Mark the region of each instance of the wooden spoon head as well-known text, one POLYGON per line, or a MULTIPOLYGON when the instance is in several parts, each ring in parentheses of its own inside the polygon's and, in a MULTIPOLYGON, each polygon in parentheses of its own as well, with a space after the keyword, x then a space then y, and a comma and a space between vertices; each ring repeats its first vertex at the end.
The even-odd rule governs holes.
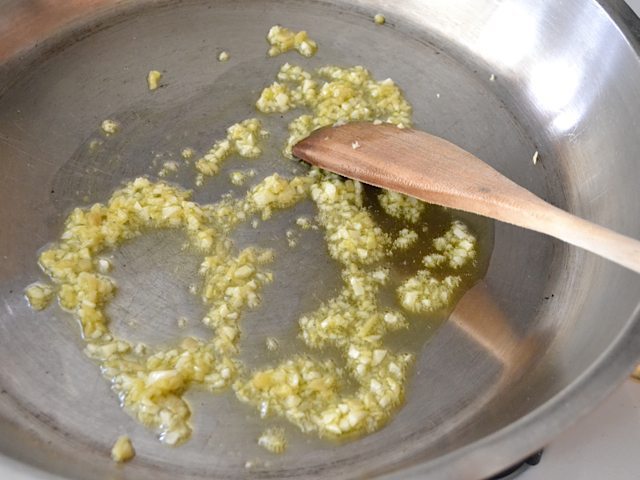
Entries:
POLYGON ((521 190, 489 166, 471 154, 444 139, 413 129, 401 128, 388 124, 375 125, 371 123, 352 123, 337 127, 328 127, 318 130, 294 146, 293 152, 296 157, 332 172, 376 186, 400 192, 436 204, 482 214, 489 213, 477 211, 477 201, 502 192, 506 187, 511 186, 521 190))

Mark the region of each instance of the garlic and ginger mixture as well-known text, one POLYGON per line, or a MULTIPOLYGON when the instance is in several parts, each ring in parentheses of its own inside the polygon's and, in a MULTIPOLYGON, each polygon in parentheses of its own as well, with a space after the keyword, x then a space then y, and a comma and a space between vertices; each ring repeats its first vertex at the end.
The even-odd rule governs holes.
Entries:
MULTIPOLYGON (((98 363, 127 413, 158 433, 163 442, 174 446, 191 436, 191 408, 183 396, 192 387, 215 393, 231 388, 239 400, 257 411, 261 417, 279 416, 304 431, 331 438, 369 433, 382 427, 402 403, 414 353, 391 348, 385 341, 388 334, 408 329, 418 314, 447 311, 464 286, 464 276, 475 268, 477 240, 465 224, 455 219, 441 236, 433 239, 417 270, 400 278, 392 276, 394 255, 409 252, 425 239, 427 228, 417 229, 418 221, 429 222, 425 203, 385 190, 376 197, 382 212, 401 226, 396 232, 384 231, 366 198, 363 185, 311 167, 307 173, 289 178, 274 173, 261 179, 240 196, 225 193, 215 204, 194 203, 189 190, 141 177, 124 184, 106 203, 72 210, 61 237, 40 254, 39 263, 51 283, 33 283, 24 292, 33 310, 43 310, 53 297, 78 320, 86 346, 84 352, 98 363), (313 311, 299 312, 297 332, 307 351, 251 371, 240 360, 243 312, 261 307, 261 292, 274 278, 267 266, 280 260, 272 250, 255 245, 238 250, 231 239, 232 232, 244 222, 268 221, 276 210, 286 209, 305 201, 314 202, 316 218, 296 218, 297 231, 290 230, 285 237, 294 247, 300 231, 322 229, 328 256, 341 267, 341 286, 335 296, 319 304, 313 311), (185 336, 168 348, 153 347, 114 336, 105 307, 118 291, 116 281, 110 274, 113 267, 104 255, 151 229, 182 229, 187 235, 191 249, 202 255, 196 291, 207 310, 201 322, 212 331, 208 339, 185 336), (394 306, 380 301, 382 288, 396 293, 394 306), (338 352, 338 358, 326 359, 327 351, 338 352)), ((291 158, 291 146, 318 128, 354 121, 387 122, 402 128, 411 125, 411 107, 392 79, 377 81, 364 67, 325 66, 312 73, 287 63, 281 67, 275 82, 263 90, 255 104, 259 115, 280 114, 296 108, 307 111, 290 122, 283 156, 291 158)), ((269 137, 260 118, 254 117, 230 126, 225 137, 194 162, 200 187, 204 176, 215 176, 227 157, 259 158, 269 137)), ((269 31, 270 57, 294 48, 305 56, 312 56, 318 46, 305 33, 275 26, 269 31)), ((275 454, 285 451, 286 441, 282 428, 267 428, 257 442, 275 454)), ((234 171, 226 180, 239 187, 256 174, 256 170, 234 171)), ((266 337, 265 348, 272 353, 279 350, 278 338, 266 337)), ((197 158, 191 147, 181 153, 184 159, 197 158)), ((116 452, 114 458, 121 462, 130 455, 116 452)))

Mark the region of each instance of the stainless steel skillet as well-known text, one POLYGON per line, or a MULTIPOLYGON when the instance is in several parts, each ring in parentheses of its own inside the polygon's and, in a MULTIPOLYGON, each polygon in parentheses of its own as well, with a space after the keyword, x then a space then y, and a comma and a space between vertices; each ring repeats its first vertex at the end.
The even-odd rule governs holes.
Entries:
MULTIPOLYGON (((638 357, 640 330, 636 312, 640 281, 629 272, 547 238, 496 224, 495 245, 484 284, 466 296, 455 315, 429 340, 418 360, 405 408, 380 433, 338 446, 291 433, 291 451, 284 457, 269 457, 254 444, 263 424, 228 396, 193 395, 195 436, 186 446, 170 450, 122 413, 95 367, 83 355, 76 328, 61 311, 36 316, 24 304, 22 289, 39 275, 35 261, 37 250, 58 235, 65 213, 76 204, 103 200, 122 180, 146 173, 156 154, 159 162, 181 146, 208 147, 230 122, 252 115, 252 100, 283 61, 304 62, 294 55, 267 60, 264 33, 276 22, 308 30, 320 43, 319 55, 304 65, 364 64, 379 78, 391 76, 400 84, 415 107, 416 126, 444 137, 487 160, 503 173, 552 202, 629 236, 640 237, 638 177, 640 90, 639 21, 620 1, 442 1, 213 1, 74 1, 6 1, 0 4, 0 247, 0 379, 1 449, 15 473, 13 458, 40 470, 28 470, 36 479, 52 474, 73 478, 230 478, 247 476, 246 460, 255 460, 255 477, 352 477, 388 474, 400 477, 484 478, 532 452, 598 402, 629 373, 638 357), (134 463, 118 469, 107 456, 115 436, 130 431, 139 454, 134 463), (92 156, 86 153, 102 119, 114 117, 128 129, 92 156), (165 71, 165 88, 151 96, 143 79, 151 68, 165 71), (380 11, 389 19, 381 29, 370 21, 380 11), (221 49, 232 53, 228 63, 214 61, 221 49), (530 160, 536 150, 541 152, 536 166, 530 160)), ((173 335, 167 313, 197 317, 201 312, 179 288, 196 264, 164 262, 175 242, 160 234, 121 253, 118 260, 131 266, 130 286, 113 309, 140 318, 140 327, 130 334, 162 343, 173 335)), ((273 311, 284 317, 311 278, 328 291, 335 285, 336 271, 308 255, 281 267, 288 295, 274 302, 273 311)), ((274 316, 261 324, 256 318, 244 343, 248 352, 255 351, 266 329, 292 329, 274 316)), ((222 193, 212 190, 199 194, 204 202, 222 193)))

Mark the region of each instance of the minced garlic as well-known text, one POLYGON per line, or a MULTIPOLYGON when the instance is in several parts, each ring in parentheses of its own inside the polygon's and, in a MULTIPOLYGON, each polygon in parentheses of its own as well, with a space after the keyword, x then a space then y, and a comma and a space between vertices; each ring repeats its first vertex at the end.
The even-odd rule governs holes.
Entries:
POLYGON ((86 210, 76 208, 69 217, 61 241, 40 254, 40 264, 58 286, 58 296, 61 306, 73 312, 80 322, 87 345, 86 354, 100 362, 103 373, 111 382, 126 409, 142 423, 159 430, 164 443, 174 444, 185 440, 190 434, 190 409, 181 397, 191 384, 200 384, 211 390, 218 390, 230 384, 238 369, 238 362, 229 357, 229 352, 236 352, 239 339, 238 321, 243 308, 253 308, 258 304, 260 287, 271 279, 270 273, 261 271, 261 265, 273 259, 271 252, 247 248, 234 257, 230 242, 226 237, 230 225, 238 223, 217 217, 189 199, 189 193, 168 185, 139 178, 114 193, 107 205, 96 204, 86 210), (105 308, 116 289, 115 280, 100 272, 102 259, 97 256, 107 248, 113 248, 123 241, 139 235, 150 228, 185 228, 193 246, 206 254, 200 270, 203 276, 202 299, 210 308, 203 322, 216 330, 210 342, 188 338, 178 347, 147 356, 144 349, 136 349, 129 342, 114 338, 109 331, 105 308))
POLYGON ((315 227, 317 228, 312 222, 309 218, 304 217, 300 217, 296 219, 296 225, 297 225, 303 230, 307 230, 312 229, 315 227))
POLYGON ((380 14, 376 14, 374 17, 374 23, 378 25, 383 25, 386 21, 386 19, 384 15, 380 14))
POLYGON ((162 167, 158 173, 159 178, 160 177, 164 177, 168 175, 170 173, 174 173, 178 171, 179 165, 176 161, 168 161, 163 163, 162 167))
POLYGON ((312 113, 299 116, 288 125, 289 137, 284 150, 285 156, 291 158, 291 149, 297 142, 306 137, 313 131, 322 127, 356 121, 378 121, 403 126, 411 126, 411 108, 399 89, 390 78, 379 82, 375 81, 367 70, 360 66, 349 68, 329 66, 318 69, 314 75, 297 66, 293 66, 287 63, 281 67, 275 83, 264 89, 256 103, 258 110, 265 113, 283 112, 302 107, 309 109, 312 113))
POLYGON ((389 191, 385 191, 378 196, 379 202, 384 211, 389 215, 395 218, 408 221, 412 223, 416 223, 426 208, 426 204, 414 198, 397 192, 389 191))
POLYGON ((400 301, 403 307, 412 312, 420 313, 431 312, 443 309, 450 305, 454 292, 461 283, 461 278, 457 276, 447 276, 444 280, 440 280, 432 276, 429 270, 420 270, 417 274, 408 280, 398 288, 398 293, 400 301))
POLYGON ((43 310, 49 305, 55 293, 54 288, 50 285, 38 282, 28 286, 25 291, 25 295, 31 307, 35 310, 43 310))
POLYGON ((461 267, 469 261, 474 259, 476 255, 476 239, 469 231, 466 225, 460 221, 456 220, 451 225, 450 229, 441 237, 434 239, 433 243, 436 250, 447 258, 449 266, 455 269, 461 267))
POLYGON ((343 263, 358 262, 369 264, 380 260, 385 254, 386 249, 390 243, 390 239, 375 222, 369 212, 362 207, 362 186, 359 182, 350 180, 344 181, 333 175, 325 175, 316 170, 312 170, 312 176, 316 176, 317 180, 311 187, 311 195, 318 207, 320 223, 326 228, 325 238, 327 242, 330 255, 343 263))
POLYGON ((262 434, 259 438, 257 443, 264 448, 269 451, 273 453, 279 454, 284 452, 286 448, 286 438, 284 434, 284 430, 281 428, 267 428, 262 434))
POLYGON ((265 341, 265 343, 267 350, 273 352, 278 350, 279 348, 279 344, 278 340, 274 337, 267 337, 265 341))
POLYGON ((215 143, 213 147, 201 158, 196 163, 196 167, 199 172, 204 175, 215 175, 219 171, 221 163, 229 156, 234 153, 246 158, 257 158, 262 152, 260 145, 260 140, 268 134, 262 127, 261 122, 257 119, 253 118, 235 124, 228 128, 226 138, 215 143))
POLYGON ((118 132, 120 128, 120 127, 119 123, 114 120, 107 119, 102 122, 101 127, 104 132, 108 135, 112 135, 118 132))
POLYGON ((292 230, 287 230, 286 233, 287 242, 289 247, 292 248, 296 246, 297 246, 298 240, 296 233, 292 230))
POLYGON ((126 462, 132 459, 135 455, 135 451, 129 437, 124 434, 117 439, 112 448, 111 452, 111 456, 114 461, 120 463, 126 462))
POLYGON ((392 245, 394 249, 401 250, 407 249, 413 245, 418 239, 418 235, 415 231, 404 228, 399 231, 398 236, 394 240, 392 245))
POLYGON ((195 151, 194 149, 190 147, 185 147, 181 152, 181 156, 184 160, 188 160, 194 157, 195 153, 195 151))
POLYGON ((98 260, 97 265, 97 269, 99 273, 105 274, 111 271, 112 267, 112 263, 107 259, 106 258, 102 258, 98 260))
POLYGON ((262 251, 249 247, 240 252, 237 257, 231 257, 228 247, 220 245, 214 255, 206 257, 200 268, 200 272, 204 277, 202 292, 202 299, 212 306, 202 322, 216 331, 216 337, 213 341, 217 351, 224 354, 236 352, 240 331, 238 319, 243 309, 247 307, 254 308, 259 304, 259 293, 263 286, 272 281, 272 273, 260 271, 259 266, 269 262, 273 261, 273 253, 269 250, 262 251))
POLYGON ((426 269, 418 271, 415 275, 407 280, 396 290, 401 304, 404 308, 412 312, 421 313, 437 311, 447 308, 452 303, 453 297, 460 285, 462 280, 459 275, 448 275, 442 278, 434 273, 438 267, 445 265, 452 269, 458 269, 473 260, 476 255, 476 240, 464 223, 455 220, 443 236, 434 239, 433 244, 436 252, 425 256, 422 261, 426 269))
POLYGON ((227 61, 230 57, 229 53, 225 51, 221 51, 218 56, 218 61, 223 62, 227 61))
POLYGON ((388 281, 389 274, 385 268, 369 269, 365 266, 385 259, 389 239, 375 223, 363 205, 362 186, 358 183, 313 169, 309 176, 315 181, 311 185, 311 194, 319 210, 319 221, 325 229, 330 254, 343 265, 343 289, 338 296, 321 305, 318 310, 299 319, 302 340, 314 350, 330 346, 336 347, 342 351, 346 360, 347 371, 343 372, 331 362, 323 362, 307 357, 296 357, 270 369, 255 372, 248 381, 238 380, 234 385, 238 399, 257 406, 262 416, 274 413, 285 417, 305 432, 315 431, 321 436, 335 437, 346 434, 364 433, 376 430, 388 420, 394 408, 402 402, 407 369, 413 358, 409 353, 394 353, 383 346, 383 337, 389 331, 405 328, 408 321, 398 312, 381 309, 378 302, 378 289, 388 281), (347 373, 360 385, 354 394, 342 394, 347 373))
POLYGON ((309 189, 314 180, 310 177, 295 177, 289 181, 277 174, 265 178, 261 183, 252 188, 247 195, 245 210, 252 213, 256 212, 260 212, 263 220, 270 218, 274 209, 280 209, 287 208, 294 205, 309 195, 309 189))
MULTIPOLYGON (((191 200, 189 191, 139 177, 115 192, 107 203, 74 210, 67 219, 62 237, 40 255, 40 264, 56 286, 34 284, 25 292, 33 308, 43 307, 56 292, 60 305, 74 314, 81 326, 88 356, 97 361, 125 409, 141 423, 157 431, 163 443, 175 445, 191 436, 191 410, 183 395, 194 385, 214 393, 232 387, 238 399, 255 407, 261 416, 280 415, 304 431, 327 437, 367 433, 380 429, 403 400, 412 353, 394 350, 384 344, 387 333, 407 328, 410 322, 400 311, 380 305, 379 293, 391 280, 391 254, 412 247, 418 239, 416 231, 403 227, 394 239, 378 225, 364 201, 363 185, 313 168, 307 175, 286 178, 275 173, 263 179, 238 198, 226 193, 216 204, 201 205, 191 200), (298 319, 301 340, 313 351, 334 347, 344 360, 344 369, 333 361, 299 355, 249 373, 239 358, 242 313, 259 305, 262 289, 274 279, 265 266, 275 260, 273 251, 252 247, 236 250, 228 235, 241 223, 248 222, 257 229, 258 217, 267 222, 275 210, 287 208, 310 198, 317 205, 317 226, 304 216, 295 221, 302 230, 323 228, 328 253, 341 267, 342 287, 335 296, 298 319), (188 245, 202 253, 201 283, 189 285, 189 292, 199 295, 207 310, 201 322, 213 330, 209 340, 186 337, 173 347, 159 349, 117 338, 110 332, 106 309, 118 286, 109 274, 113 267, 101 254, 153 228, 183 229, 188 235, 188 245)), ((317 128, 354 121, 394 124, 401 128, 411 125, 411 107, 391 78, 378 83, 364 67, 323 67, 312 74, 299 67, 285 64, 277 75, 277 81, 263 90, 255 106, 264 113, 285 112, 298 107, 309 110, 289 123, 289 136, 284 152, 290 158, 292 146, 317 128)), ((476 240, 463 223, 455 220, 447 232, 433 240, 433 251, 422 259, 424 268, 394 287, 401 307, 416 314, 444 310, 460 292, 465 265, 474 265, 476 240)), ((218 173, 222 162, 233 153, 249 159, 260 156, 265 133, 259 120, 254 118, 230 126, 225 137, 196 162, 196 185, 203 185, 204 177, 218 173)), ((295 48, 304 56, 312 56, 318 46, 303 32, 296 33, 282 27, 273 27, 269 33, 270 56, 295 48)), ((417 223, 425 207, 421 201, 386 191, 378 197, 384 212, 404 222, 417 223)), ((257 443, 275 453, 285 450, 286 442, 282 429, 266 429, 257 443)), ((231 172, 231 183, 241 186, 255 171, 231 172)), ((285 235, 291 247, 298 242, 300 230, 288 230, 285 235)), ((269 336, 264 343, 269 351, 278 350, 278 340, 269 336)), ((177 171, 177 162, 164 162, 163 171, 177 171)), ((127 443, 123 439, 117 458, 125 458, 127 443)), ((193 149, 184 149, 180 155, 186 160, 194 156, 193 149)), ((117 122, 107 128, 102 129, 108 134, 117 132, 117 122)), ((178 324, 184 327, 189 319, 179 318, 178 324)), ((356 140, 353 149, 362 147, 356 140)))
POLYGON ((153 91, 159 88, 161 79, 163 74, 159 71, 155 70, 150 70, 147 76, 148 87, 150 91, 153 91))
POLYGON ((234 171, 229 174, 230 182, 234 185, 238 186, 242 186, 248 179, 254 177, 256 173, 252 168, 251 170, 241 171, 234 171))
POLYGON ((267 54, 272 57, 293 49, 297 50, 300 54, 306 57, 311 57, 317 52, 317 45, 315 41, 309 38, 306 31, 295 32, 285 27, 278 26, 274 26, 268 31, 267 40, 271 46, 267 54))
MULTIPOLYGON (((114 193, 107 205, 96 204, 86 210, 75 209, 69 217, 60 242, 41 253, 40 264, 58 286, 59 304, 73 312, 82 325, 88 355, 98 361, 125 408, 140 422, 159 431, 163 443, 177 444, 189 437, 191 410, 182 395, 193 385, 199 385, 211 391, 219 391, 232 385, 239 400, 255 405, 263 416, 271 413, 283 416, 304 431, 330 437, 374 431, 383 425, 403 399, 408 368, 414 356, 404 352, 394 352, 384 345, 385 333, 407 327, 407 320, 397 311, 380 308, 377 290, 390 279, 384 263, 388 258, 391 241, 364 206, 362 184, 313 169, 307 176, 288 179, 275 174, 260 181, 241 200, 225 197, 214 205, 201 206, 189 200, 189 193, 171 186, 139 178, 114 193), (244 377, 237 355, 241 331, 239 321, 244 309, 258 306, 261 288, 273 278, 262 266, 273 261, 273 252, 250 247, 235 254, 227 233, 255 213, 268 220, 273 210, 289 207, 310 196, 317 206, 320 225, 324 228, 329 254, 343 265, 343 289, 339 294, 299 320, 301 338, 311 349, 339 348, 347 363, 344 371, 332 363, 300 356, 244 377), (113 336, 109 331, 104 307, 115 292, 115 282, 101 266, 100 253, 151 228, 185 228, 193 246, 203 252, 201 298, 209 308, 202 322, 215 331, 209 342, 187 336, 178 347, 152 352, 113 336), (355 393, 343 393, 347 374, 358 384, 355 393)), ((460 277, 448 276, 441 281, 428 270, 422 270, 397 288, 401 306, 414 313, 447 308, 460 284, 460 277)), ((458 267, 474 258, 475 239, 461 222, 453 222, 448 232, 434 240, 434 267, 458 267)), ((404 229, 398 237, 413 242, 416 233, 404 229)), ((267 342, 268 348, 274 348, 275 341, 267 342)))

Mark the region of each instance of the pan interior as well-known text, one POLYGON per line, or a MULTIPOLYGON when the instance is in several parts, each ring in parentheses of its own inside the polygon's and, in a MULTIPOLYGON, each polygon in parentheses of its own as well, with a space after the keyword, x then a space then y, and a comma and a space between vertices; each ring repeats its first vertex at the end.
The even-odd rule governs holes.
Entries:
MULTIPOLYGON (((394 78, 413 106, 415 126, 450 140, 483 159, 521 185, 562 207, 580 198, 565 182, 572 170, 571 150, 560 151, 558 138, 539 134, 531 106, 508 93, 512 79, 469 59, 407 13, 388 11, 384 27, 374 25, 375 2, 223 1, 162 3, 115 13, 89 35, 71 34, 62 41, 66 46, 29 57, 30 66, 0 86, 0 171, 4 182, 0 195, 1 241, 0 284, 3 306, 0 312, 0 412, 7 420, 0 443, 3 452, 49 471, 74 478, 218 478, 246 476, 248 460, 255 475, 273 478, 370 475, 417 461, 433 459, 502 428, 549 398, 597 356, 599 345, 554 373, 549 365, 550 345, 581 313, 571 305, 587 302, 592 272, 610 273, 617 286, 625 284, 621 310, 630 313, 639 282, 626 282, 627 274, 539 235, 497 224, 495 246, 486 278, 467 294, 450 320, 426 344, 417 359, 405 405, 385 428, 361 439, 340 444, 313 439, 288 427, 289 450, 283 456, 270 455, 255 444, 265 425, 252 410, 238 403, 231 395, 192 394, 194 434, 188 444, 169 449, 123 413, 95 366, 83 354, 77 328, 65 313, 53 307, 43 315, 30 311, 21 295, 26 285, 41 277, 35 261, 39 248, 59 235, 65 215, 76 205, 105 200, 124 180, 156 173, 158 164, 176 157, 184 146, 206 151, 231 123, 254 116, 254 100, 285 61, 309 68, 330 64, 366 66, 376 79, 394 78), (272 24, 307 30, 321 48, 312 60, 290 53, 271 59, 266 56, 265 35, 272 24), (132 436, 138 456, 125 470, 118 470, 107 457, 114 439, 125 431, 132 436), (164 71, 162 89, 149 93, 145 79, 151 68, 164 71), (108 140, 98 130, 105 118, 116 119, 124 129, 108 140), (538 371, 538 376, 525 387, 523 374, 538 371), (229 62, 215 61, 222 49, 231 53, 229 62), (530 160, 537 149, 541 154, 537 166, 530 160), (89 148, 95 138, 104 141, 97 149, 89 148), (541 391, 530 394, 536 380, 541 391)), ((161 344, 172 337, 171 325, 149 325, 154 318, 202 317, 202 310, 179 288, 197 265, 197 259, 173 260, 181 239, 159 232, 128 244, 116 254, 115 263, 131 265, 127 294, 110 306, 115 317, 122 311, 140 318, 141 326, 126 333, 161 344)), ((277 268, 282 296, 273 298, 270 312, 257 312, 245 322, 244 351, 258 352, 270 330, 293 335, 294 323, 281 320, 309 307, 298 302, 311 288, 322 301, 339 286, 338 268, 326 259, 321 236, 309 234, 290 262, 277 268)), ((276 170, 287 175, 297 168, 293 163, 233 160, 228 161, 220 175, 248 165, 259 170, 258 178, 276 170)), ((269 241, 285 241, 277 236, 305 209, 277 217, 260 232, 269 241)), ((195 192, 196 201, 214 201, 230 187, 214 183, 195 192)), ((493 240, 493 223, 469 216, 490 251, 493 240)), ((183 169, 169 180, 192 187, 193 169, 183 169)), ((283 121, 268 126, 274 139, 285 138, 283 121)), ((277 158, 279 142, 273 142, 263 158, 277 158)), ((238 241, 252 242, 254 232, 239 233, 238 241)), ((202 334, 195 323, 187 328, 202 334)))

